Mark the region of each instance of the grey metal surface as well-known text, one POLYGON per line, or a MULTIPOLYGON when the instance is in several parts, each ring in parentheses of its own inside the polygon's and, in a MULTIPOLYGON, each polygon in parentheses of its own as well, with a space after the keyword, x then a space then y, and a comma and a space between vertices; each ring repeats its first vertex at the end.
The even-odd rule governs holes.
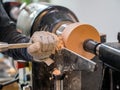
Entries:
POLYGON ((64 65, 65 63, 64 67, 64 71, 70 71, 74 70, 78 71, 76 70, 81 71, 91 71, 91 72, 95 71, 96 67, 96 63, 78 54, 66 48, 64 48, 61 50, 61 54, 65 57, 63 58, 67 58, 69 59, 64 59, 64 65))
POLYGON ((55 80, 54 84, 55 86, 54 85, 54 90, 63 90, 63 80, 55 80))
POLYGON ((19 15, 17 21, 17 28, 23 31, 21 32, 24 33, 24 34, 29 36, 31 28, 32 28, 33 23, 35 19, 43 9, 47 7, 48 6, 44 7, 46 6, 39 4, 41 3, 32 3, 28 5, 24 8, 27 8, 27 10, 25 9, 22 10, 19 15))
POLYGON ((102 61, 99 60, 98 57, 96 57, 92 60, 97 63, 98 67, 96 71, 94 72, 92 72, 82 71, 81 77, 81 81, 82 85, 80 86, 82 86, 81 90, 101 90, 102 83, 103 77, 103 65, 102 61))
POLYGON ((62 90, 81 90, 81 71, 70 71, 66 73, 66 77, 64 79, 63 85, 64 89, 62 90))

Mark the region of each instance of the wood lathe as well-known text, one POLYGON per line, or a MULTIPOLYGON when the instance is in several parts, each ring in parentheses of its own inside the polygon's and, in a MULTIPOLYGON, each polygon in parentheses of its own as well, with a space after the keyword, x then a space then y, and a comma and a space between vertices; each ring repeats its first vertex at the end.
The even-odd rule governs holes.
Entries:
MULTIPOLYGON (((24 6, 23 10, 21 10, 17 21, 17 25, 20 30, 23 30, 23 33, 29 36, 30 36, 36 31, 48 31, 54 33, 60 37, 62 38, 63 46, 60 50, 60 54, 58 52, 58 57, 61 55, 60 60, 56 60, 59 58, 53 58, 56 56, 52 57, 56 63, 55 62, 56 66, 52 68, 58 68, 62 74, 66 72, 72 72, 72 74, 76 74, 76 76, 77 80, 75 85, 71 84, 66 87, 62 87, 64 84, 62 81, 62 83, 55 81, 56 82, 55 86, 52 80, 51 73, 49 72, 53 71, 49 67, 44 64, 40 62, 32 62, 32 89, 35 90, 54 90, 56 88, 56 90, 63 90, 63 89, 64 88, 68 88, 64 90, 80 90, 81 86, 81 81, 80 83, 81 77, 81 71, 83 70, 90 71, 94 71, 96 68, 96 63, 95 63, 89 59, 91 59, 96 55, 98 55, 101 60, 105 63, 114 68, 117 70, 120 70, 120 51, 107 45, 103 44, 101 44, 99 32, 92 26, 88 24, 83 24, 79 22, 77 18, 73 12, 66 8, 61 6, 53 5, 46 3, 31 3, 30 5, 26 6, 24 6), (74 72, 75 70, 80 72, 74 72), (53 89, 52 84, 55 88, 53 89), (26 23, 23 22, 26 21, 26 23)), ((3 47, 3 50, 8 49, 10 49, 15 48, 13 47, 8 45, 9 46, 3 47)), ((30 45, 29 43, 22 47, 22 42, 19 47, 23 48, 27 47, 30 45)), ((19 44, 17 47, 14 47, 18 48, 19 44)), ((64 79, 65 78, 62 78, 63 81, 64 79)), ((72 82, 72 78, 70 78, 71 80, 72 82)), ((57 80, 59 81, 62 79, 57 80)))

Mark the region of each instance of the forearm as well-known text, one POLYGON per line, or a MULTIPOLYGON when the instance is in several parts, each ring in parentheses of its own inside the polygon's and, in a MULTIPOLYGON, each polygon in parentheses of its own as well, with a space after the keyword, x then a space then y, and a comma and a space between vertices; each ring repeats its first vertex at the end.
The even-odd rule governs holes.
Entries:
MULTIPOLYGON (((0 41, 10 43, 22 43, 29 42, 29 38, 27 38, 27 37, 23 35, 18 32, 17 31, 14 25, 8 25, 7 27, 1 28, 0 29, 0 41)), ((20 49, 8 50, 7 52, 3 52, 6 54, 13 57, 15 59, 21 59, 24 60, 22 59, 29 61, 27 60, 32 60, 32 58, 27 52, 26 48, 22 48, 24 49, 20 49)))

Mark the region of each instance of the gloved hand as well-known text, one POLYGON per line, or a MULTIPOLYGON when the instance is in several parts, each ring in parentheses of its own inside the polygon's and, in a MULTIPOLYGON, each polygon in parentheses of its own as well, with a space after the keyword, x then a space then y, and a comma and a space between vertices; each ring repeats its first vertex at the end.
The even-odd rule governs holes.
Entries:
POLYGON ((31 56, 34 56, 32 57, 36 60, 41 60, 39 61, 44 60, 47 58, 49 58, 50 55, 54 52, 58 42, 58 37, 52 33, 43 31, 38 31, 36 32, 32 35, 31 40, 33 44, 31 45, 27 48, 28 52, 31 56))

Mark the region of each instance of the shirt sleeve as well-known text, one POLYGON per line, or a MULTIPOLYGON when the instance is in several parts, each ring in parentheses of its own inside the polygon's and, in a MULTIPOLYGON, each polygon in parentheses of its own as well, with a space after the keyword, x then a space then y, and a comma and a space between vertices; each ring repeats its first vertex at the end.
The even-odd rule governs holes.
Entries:
MULTIPOLYGON (((24 35, 23 35, 16 30, 16 26, 11 20, 8 16, 3 7, 1 1, 0 2, 0 42, 6 42, 10 44, 11 43, 25 43, 29 42, 29 38, 24 35)), ((9 50, 3 53, 8 55, 12 57, 14 57, 12 58, 19 60, 17 59, 21 60, 20 59, 28 61, 31 61, 32 60, 32 56, 29 55, 26 48, 21 48, 23 49, 19 49, 9 50)))

